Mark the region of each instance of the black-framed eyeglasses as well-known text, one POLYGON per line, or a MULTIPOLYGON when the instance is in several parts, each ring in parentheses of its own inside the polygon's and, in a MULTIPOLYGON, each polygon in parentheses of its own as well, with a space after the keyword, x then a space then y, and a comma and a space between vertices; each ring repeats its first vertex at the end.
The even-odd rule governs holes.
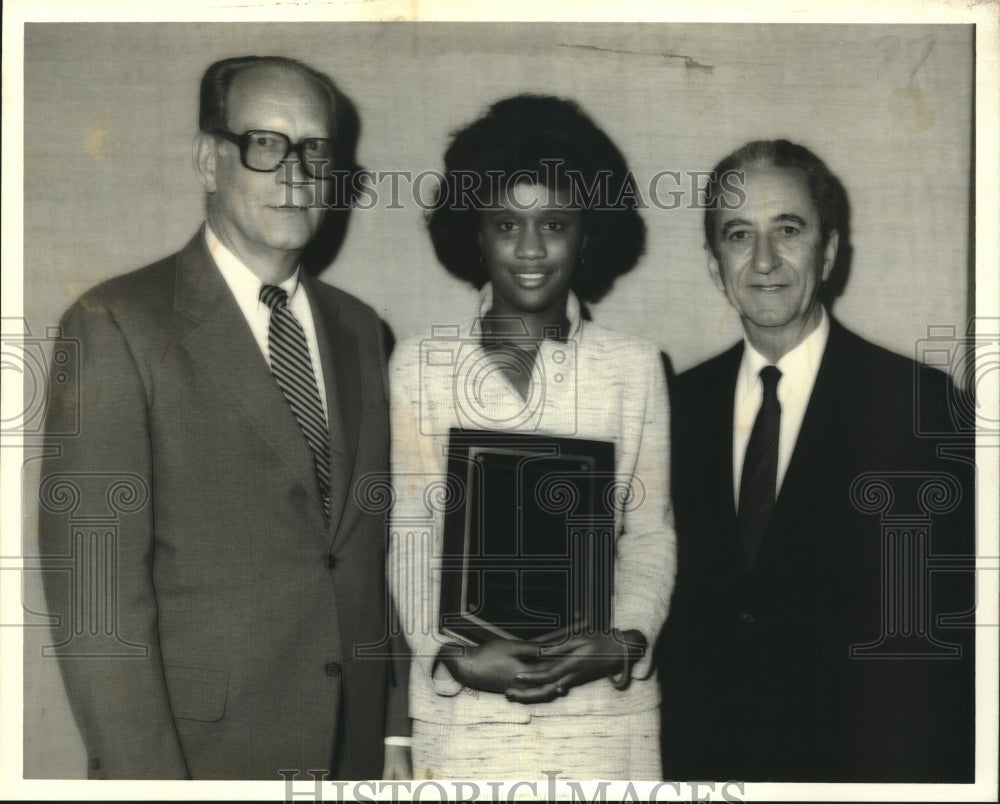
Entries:
POLYGON ((275 172, 291 153, 296 153, 305 173, 314 178, 326 179, 331 178, 334 168, 335 140, 328 138, 306 138, 293 145, 288 137, 282 133, 266 130, 252 130, 239 134, 218 127, 213 133, 239 146, 242 165, 249 169, 258 172, 275 172))

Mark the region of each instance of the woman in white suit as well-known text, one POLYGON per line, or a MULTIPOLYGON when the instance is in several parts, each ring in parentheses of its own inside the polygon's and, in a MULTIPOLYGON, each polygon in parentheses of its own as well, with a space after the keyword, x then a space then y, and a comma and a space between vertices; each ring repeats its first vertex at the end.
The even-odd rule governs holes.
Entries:
POLYGON ((426 338, 414 338, 398 346, 390 367, 395 500, 390 557, 390 583, 413 656, 409 712, 414 719, 413 767, 418 776, 434 778, 539 778, 553 770, 568 778, 659 778, 659 697, 650 651, 667 614, 675 571, 675 544, 669 495, 668 405, 660 352, 653 343, 598 327, 586 319, 580 302, 597 302, 619 276, 632 268, 643 251, 645 228, 626 189, 629 173, 620 151, 574 102, 552 97, 522 95, 502 100, 455 135, 445 155, 446 176, 428 226, 442 266, 481 290, 478 309, 452 326, 462 360, 426 360, 426 338), (469 648, 452 641, 439 630, 440 564, 443 511, 428 509, 428 491, 446 476, 448 429, 471 425, 480 429, 574 437, 613 443, 616 481, 625 492, 615 503, 613 627, 593 634, 572 633, 552 646, 499 637, 469 648), (435 526, 423 532, 412 523, 433 516, 435 526))

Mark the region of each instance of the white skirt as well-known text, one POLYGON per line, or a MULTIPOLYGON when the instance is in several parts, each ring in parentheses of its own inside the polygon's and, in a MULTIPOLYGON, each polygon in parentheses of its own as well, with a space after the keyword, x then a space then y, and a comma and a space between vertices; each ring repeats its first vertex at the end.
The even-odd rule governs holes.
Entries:
POLYGON ((413 763, 415 779, 541 780, 554 777, 558 780, 659 780, 661 775, 658 709, 606 716, 582 716, 533 714, 528 724, 488 723, 450 726, 418 720, 413 721, 413 763))

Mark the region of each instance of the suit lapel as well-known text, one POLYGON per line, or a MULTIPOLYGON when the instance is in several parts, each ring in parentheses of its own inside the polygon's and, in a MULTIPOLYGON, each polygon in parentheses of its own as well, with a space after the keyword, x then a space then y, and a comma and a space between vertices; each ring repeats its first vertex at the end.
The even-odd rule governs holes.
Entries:
POLYGON ((840 342, 838 327, 832 319, 830 333, 813 388, 765 537, 757 562, 767 561, 768 554, 781 550, 781 540, 808 538, 809 534, 800 532, 793 524, 800 513, 812 511, 819 504, 818 494, 827 489, 825 473, 829 470, 836 446, 833 442, 839 429, 831 425, 836 412, 841 384, 838 359, 840 342))
POLYGON ((274 379, 242 313, 208 251, 203 232, 199 232, 178 257, 178 277, 174 308, 189 320, 189 326, 179 336, 180 344, 224 392, 234 408, 242 412, 285 467, 304 487, 318 520, 322 517, 312 453, 288 404, 274 379))
POLYGON ((712 479, 712 488, 719 489, 721 504, 719 512, 720 522, 718 532, 726 554, 731 555, 740 567, 745 567, 742 548, 739 542, 736 505, 734 497, 733 430, 735 395, 737 376, 743 353, 744 345, 742 341, 725 355, 718 378, 718 386, 713 390, 712 403, 718 406, 709 421, 721 422, 713 439, 709 442, 713 451, 710 465, 718 470, 712 479))
POLYGON ((678 450, 674 470, 688 474, 674 478, 674 491, 684 496, 675 503, 679 514, 679 536, 690 554, 702 556, 707 566, 717 565, 722 556, 726 573, 746 571, 736 529, 736 513, 733 495, 733 414, 736 376, 744 349, 742 342, 707 363, 678 378, 677 404, 672 410, 675 442, 674 448, 678 450))
POLYGON ((729 541, 736 532, 736 511, 733 480, 733 427, 736 381, 743 352, 743 343, 739 342, 729 353, 724 354, 716 384, 706 402, 716 406, 707 420, 721 423, 711 435, 707 445, 711 450, 710 464, 715 470, 711 487, 719 489, 722 502, 720 513, 725 538, 729 541))
POLYGON ((357 447, 360 421, 360 370, 356 335, 341 324, 337 310, 329 295, 319 293, 318 280, 304 274, 302 280, 308 294, 316 328, 326 393, 330 439, 330 529, 331 539, 337 534, 351 484, 357 447))

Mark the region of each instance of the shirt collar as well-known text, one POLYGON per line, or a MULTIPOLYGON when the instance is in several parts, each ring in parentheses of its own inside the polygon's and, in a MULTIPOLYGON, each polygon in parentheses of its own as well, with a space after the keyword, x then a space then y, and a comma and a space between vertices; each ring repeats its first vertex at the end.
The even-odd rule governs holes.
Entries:
MULTIPOLYGON (((216 264, 241 307, 246 310, 255 310, 257 305, 261 304, 259 296, 263 283, 241 260, 226 247, 206 221, 205 230, 206 244, 216 264)), ((277 286, 286 291, 289 305, 299 288, 299 270, 297 267, 292 275, 277 286)))
MULTIPOLYGON (((777 361, 774 365, 781 371, 782 379, 790 381, 779 383, 778 390, 779 399, 787 389, 812 388, 828 338, 830 329, 829 316, 821 305, 821 320, 815 329, 801 342, 777 361)), ((739 384, 747 394, 755 392, 759 383, 759 373, 765 366, 772 365, 771 361, 760 353, 745 336, 743 357, 741 362, 739 384)))
MULTIPOLYGON (((582 325, 582 318, 580 302, 571 290, 567 296, 566 315, 569 324, 568 339, 577 339, 582 325)), ((473 326, 472 335, 479 337, 482 333, 481 320, 488 313, 492 306, 493 300, 492 283, 487 282, 481 290, 477 318, 473 326)))

